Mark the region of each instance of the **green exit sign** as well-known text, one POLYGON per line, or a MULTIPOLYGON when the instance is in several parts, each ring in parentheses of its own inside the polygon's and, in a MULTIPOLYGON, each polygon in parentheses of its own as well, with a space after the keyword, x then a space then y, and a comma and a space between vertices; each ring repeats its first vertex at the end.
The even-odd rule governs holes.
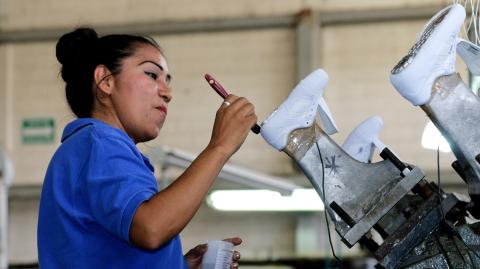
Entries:
POLYGON ((21 130, 22 142, 25 144, 50 144, 54 142, 55 136, 55 120, 52 118, 28 118, 22 120, 21 130))

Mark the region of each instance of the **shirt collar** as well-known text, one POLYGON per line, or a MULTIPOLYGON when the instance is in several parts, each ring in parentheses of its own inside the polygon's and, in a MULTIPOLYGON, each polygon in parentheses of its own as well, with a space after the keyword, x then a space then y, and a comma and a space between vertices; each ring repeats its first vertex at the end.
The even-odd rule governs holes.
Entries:
MULTIPOLYGON (((117 130, 127 137, 132 141, 132 145, 135 146, 132 139, 122 131, 104 122, 94 118, 79 118, 69 123, 65 128, 62 135, 61 141, 62 143, 71 136, 83 128, 87 126, 94 125, 110 128, 116 129, 117 130)), ((147 166, 153 173, 154 169, 154 168, 150 162, 149 158, 144 155, 145 154, 140 153, 144 162, 147 166)))
POLYGON ((78 131, 87 126, 92 125, 96 125, 111 126, 99 120, 92 118, 79 118, 69 123, 65 128, 62 135, 61 141, 62 143, 69 137, 78 131))

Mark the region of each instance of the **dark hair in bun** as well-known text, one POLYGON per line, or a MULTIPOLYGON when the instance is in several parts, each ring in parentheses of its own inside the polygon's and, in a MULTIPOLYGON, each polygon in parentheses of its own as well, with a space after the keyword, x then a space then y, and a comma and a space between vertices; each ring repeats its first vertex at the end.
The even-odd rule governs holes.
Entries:
POLYGON ((105 65, 110 71, 112 75, 117 74, 121 71, 122 60, 134 54, 138 45, 145 44, 150 45, 156 48, 163 54, 161 48, 152 38, 132 35, 107 35, 100 38, 95 30, 90 28, 78 28, 72 32, 64 34, 57 43, 56 48, 56 56, 58 61, 62 64, 61 75, 66 84, 66 97, 69 105, 74 114, 79 118, 91 117, 94 107, 95 94, 94 79, 94 70, 99 65, 105 65))

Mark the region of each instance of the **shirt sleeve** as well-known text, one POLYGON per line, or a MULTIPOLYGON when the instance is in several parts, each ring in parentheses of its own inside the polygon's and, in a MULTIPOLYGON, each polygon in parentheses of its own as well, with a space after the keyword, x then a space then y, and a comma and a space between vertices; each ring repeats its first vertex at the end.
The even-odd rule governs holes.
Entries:
POLYGON ((115 137, 108 137, 97 140, 92 150, 92 154, 88 166, 86 185, 88 202, 94 217, 102 227, 109 231, 119 238, 129 242, 129 234, 130 226, 137 208, 145 201, 148 200, 157 193, 157 183, 152 171, 148 168, 140 154, 133 144, 115 137))

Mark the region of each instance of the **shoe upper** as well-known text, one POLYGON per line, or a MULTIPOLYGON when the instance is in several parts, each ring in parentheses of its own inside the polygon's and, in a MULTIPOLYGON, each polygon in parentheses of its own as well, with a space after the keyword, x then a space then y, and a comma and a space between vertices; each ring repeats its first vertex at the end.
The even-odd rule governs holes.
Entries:
POLYGON ((407 54, 391 71, 390 80, 400 94, 414 105, 424 105, 430 98, 433 83, 439 76, 451 74, 455 72, 455 66, 457 37, 465 18, 465 9, 460 4, 456 4, 439 11, 427 24, 417 41, 407 54))
POLYGON ((377 116, 373 116, 365 120, 356 127, 349 135, 345 141, 342 146, 345 152, 358 161, 366 163, 371 162, 375 148, 379 148, 379 152, 383 150, 384 146, 378 138, 379 134, 383 127, 383 122, 381 118, 377 116))
POLYGON ((328 75, 323 69, 317 69, 302 80, 292 91, 284 102, 262 123, 261 134, 264 139, 272 146, 278 150, 282 150, 286 146, 289 134, 294 130, 311 126, 314 123, 318 105, 322 98, 323 93, 328 81, 328 75))

